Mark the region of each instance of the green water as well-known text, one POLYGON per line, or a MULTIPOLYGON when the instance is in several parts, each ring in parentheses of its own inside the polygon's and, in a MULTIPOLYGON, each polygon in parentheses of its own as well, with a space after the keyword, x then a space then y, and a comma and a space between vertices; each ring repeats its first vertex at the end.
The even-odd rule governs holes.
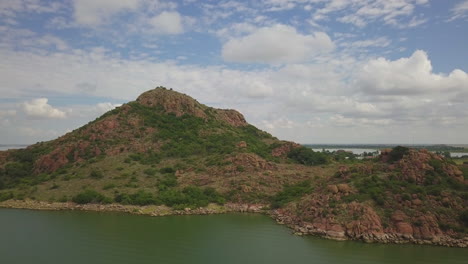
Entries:
POLYGON ((0 209, 0 264, 27 263, 65 263, 123 263, 127 264, 140 263, 214 263, 219 264, 240 263, 244 264, 275 263, 328 263, 397 263, 401 264, 460 263, 468 264, 468 249, 407 245, 387 245, 367 244, 356 242, 339 242, 310 237, 300 237, 292 235, 289 229, 276 223, 267 216, 252 214, 242 214, 195 216, 148 217, 109 213, 32 211, 28 210, 0 209))

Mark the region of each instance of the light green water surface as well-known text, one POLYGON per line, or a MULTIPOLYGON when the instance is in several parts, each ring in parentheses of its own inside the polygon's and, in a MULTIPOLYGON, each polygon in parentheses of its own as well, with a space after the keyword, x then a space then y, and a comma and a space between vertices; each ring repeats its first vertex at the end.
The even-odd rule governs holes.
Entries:
POLYGON ((23 263, 48 264, 59 263, 63 264, 82 263, 110 263, 114 264, 153 263, 169 264, 174 263, 211 263, 222 264, 239 263, 243 264, 256 263, 288 263, 338 264, 355 263, 363 264, 370 263, 426 264, 437 263, 468 263, 468 249, 438 247, 430 246, 368 244, 357 242, 339 242, 311 237, 299 237, 291 234, 291 230, 276 223, 267 216, 256 214, 234 214, 199 216, 180 216, 154 217, 107 213, 62 211, 58 212, 8 209, 0 209, 0 263, 5 264, 23 263))

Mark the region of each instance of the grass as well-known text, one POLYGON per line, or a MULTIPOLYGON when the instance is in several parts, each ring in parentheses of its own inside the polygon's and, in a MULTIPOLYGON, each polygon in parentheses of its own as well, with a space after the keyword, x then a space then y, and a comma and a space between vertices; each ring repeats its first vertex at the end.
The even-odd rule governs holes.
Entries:
POLYGON ((298 199, 306 194, 311 192, 313 189, 310 181, 303 181, 293 185, 288 185, 288 184, 284 186, 282 191, 273 196, 271 200, 271 207, 274 208, 278 208, 282 207, 286 204, 293 201, 298 199))

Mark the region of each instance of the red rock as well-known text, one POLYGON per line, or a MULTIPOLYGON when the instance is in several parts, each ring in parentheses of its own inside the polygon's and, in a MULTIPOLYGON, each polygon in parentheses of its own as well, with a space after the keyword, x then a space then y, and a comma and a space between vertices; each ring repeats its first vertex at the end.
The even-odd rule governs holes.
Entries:
POLYGON ((237 145, 237 147, 242 148, 246 148, 247 147, 247 143, 244 141, 240 141, 237 145))
POLYGON ((406 220, 407 218, 406 214, 405 214, 401 211, 398 210, 394 212, 391 217, 391 220, 395 222, 401 222, 406 220))
POLYGON ((278 147, 272 150, 271 154, 275 157, 286 156, 292 149, 302 146, 298 144, 293 142, 285 142, 285 143, 278 147))
POLYGON ((422 201, 419 199, 414 199, 413 201, 412 199, 412 204, 416 206, 418 206, 422 204, 422 201))
POLYGON ((328 185, 327 187, 328 191, 329 191, 335 194, 339 192, 337 191, 339 191, 337 186, 335 185, 328 185))
POLYGON ((351 187, 347 184, 338 184, 337 187, 339 191, 340 192, 344 193, 348 193, 351 192, 351 187))
POLYGON ((412 225, 406 222, 398 222, 394 225, 396 225, 397 233, 405 235, 413 235, 413 230, 412 225))

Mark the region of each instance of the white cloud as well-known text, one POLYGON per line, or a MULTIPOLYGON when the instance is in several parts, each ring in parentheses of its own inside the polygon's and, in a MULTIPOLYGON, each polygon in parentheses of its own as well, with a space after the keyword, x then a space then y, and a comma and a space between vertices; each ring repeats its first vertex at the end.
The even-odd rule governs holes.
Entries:
POLYGON ((179 34, 184 32, 182 17, 178 12, 171 12, 165 11, 152 18, 148 21, 149 23, 152 27, 154 32, 162 34, 179 34))
POLYGON ((16 116, 17 113, 16 110, 0 110, 0 117, 9 117, 16 116))
POLYGON ((334 48, 334 44, 328 35, 323 32, 319 32, 309 35, 303 35, 297 32, 296 29, 290 26, 277 24, 273 26, 260 28, 246 36, 238 38, 232 38, 223 45, 222 52, 222 56, 226 61, 246 63, 282 63, 306 61, 318 55, 330 52, 334 48))
POLYGON ((27 13, 55 13, 64 8, 64 3, 57 1, 35 0, 9 0, 7 1, 0 1, 0 21, 12 25, 18 24, 17 18, 18 14, 27 13))
POLYGON ((404 24, 400 24, 399 27, 402 28, 413 28, 421 25, 427 22, 428 20, 427 18, 417 17, 413 17, 406 25, 404 24))
POLYGON ((244 23, 235 23, 227 27, 221 29, 216 32, 217 35, 222 38, 227 39, 234 37, 239 37, 243 35, 252 33, 257 30, 256 26, 250 23, 242 22, 244 23))
POLYGON ((106 103, 98 103, 95 107, 98 113, 101 114, 114 109, 117 107, 121 106, 123 104, 115 104, 108 102, 104 102, 106 103))
MULTIPOLYGON (((59 136, 60 136, 59 132, 55 130, 51 129, 44 129, 29 127, 19 127, 18 131, 20 134, 29 138, 45 138, 43 137, 49 138, 53 138, 59 136)), ((30 142, 25 142, 27 143, 31 142, 29 141, 30 142)))
POLYGON ((362 40, 351 42, 347 41, 340 44, 340 46, 346 47, 359 48, 378 47, 386 47, 390 45, 391 41, 386 37, 378 37, 380 38, 362 40))
POLYGON ((141 1, 139 0, 98 0, 100 1, 92 0, 73 0, 74 14, 75 19, 77 23, 82 25, 89 26, 95 26, 106 22, 113 16, 121 12, 128 10, 133 10, 137 8, 141 1))
POLYGON ((418 50, 413 53, 409 58, 403 58, 393 61, 388 60, 384 58, 380 58, 369 61, 362 69, 357 80, 357 84, 360 89, 366 93, 388 95, 412 95, 437 92, 454 92, 468 89, 468 74, 460 70, 454 70, 447 76, 440 74, 433 73, 431 62, 425 52, 418 50))
POLYGON ((448 20, 451 21, 457 19, 464 18, 468 17, 468 0, 464 0, 464 1, 459 2, 451 9, 452 17, 448 20))
POLYGON ((0 14, 7 16, 14 16, 18 13, 25 12, 48 13, 56 12, 64 5, 59 1, 55 1, 33 0, 11 0, 7 1, 0 1, 0 14))
MULTIPOLYGON (((424 52, 418 50, 411 57, 394 60, 380 58, 367 61, 361 61, 331 56, 321 62, 289 64, 279 67, 250 70, 230 69, 214 66, 179 65, 174 62, 156 62, 145 58, 128 60, 103 50, 56 52, 44 54, 24 51, 16 52, 0 49, 0 78, 4 81, 0 93, 4 98, 22 98, 26 96, 59 96, 64 98, 79 94, 91 97, 108 97, 109 102, 133 100, 141 93, 160 84, 188 94, 205 104, 216 107, 237 109, 245 114, 248 121, 267 130, 279 138, 309 142, 320 140, 358 142, 371 138, 381 142, 388 142, 388 131, 405 131, 410 127, 419 132, 430 131, 421 140, 435 138, 443 131, 437 127, 450 128, 450 136, 454 139, 466 140, 468 108, 465 103, 468 99, 467 74, 459 69, 449 74, 433 74, 430 60, 424 52), (45 80, 44 76, 54 76, 45 80)), ((52 127, 61 134, 72 128, 77 128, 116 106, 116 103, 102 103, 94 105, 67 105, 58 109, 51 106, 44 100, 40 102, 29 101, 30 105, 43 106, 28 111, 42 117, 31 118, 21 104, 16 116, 4 117, 12 124, 8 127, 0 127, 2 137, 14 142, 30 142, 30 138, 19 139, 14 130, 20 127, 31 127, 31 123, 45 133, 35 135, 34 140, 51 139, 51 134, 46 132, 52 127), (44 118, 51 115, 57 118, 64 115, 69 118, 60 121, 44 118)), ((395 141, 407 139, 402 135, 390 135, 395 141)), ((1 111, 15 108, 1 103, 1 111)))
POLYGON ((343 23, 352 24, 359 27, 363 27, 371 22, 378 21, 382 21, 386 24, 398 27, 414 27, 427 21, 423 18, 412 18, 410 22, 402 22, 402 19, 412 16, 417 5, 418 6, 426 5, 429 0, 368 0, 364 1, 360 0, 328 0, 324 7, 319 9, 313 14, 312 19, 316 21, 327 20, 330 14, 339 12, 345 14, 340 16, 337 20, 343 23))
POLYGON ((66 113, 65 112, 55 108, 48 104, 48 99, 46 98, 39 98, 26 102, 25 101, 22 105, 23 110, 26 115, 33 118, 42 118, 61 119, 66 117, 66 113))

